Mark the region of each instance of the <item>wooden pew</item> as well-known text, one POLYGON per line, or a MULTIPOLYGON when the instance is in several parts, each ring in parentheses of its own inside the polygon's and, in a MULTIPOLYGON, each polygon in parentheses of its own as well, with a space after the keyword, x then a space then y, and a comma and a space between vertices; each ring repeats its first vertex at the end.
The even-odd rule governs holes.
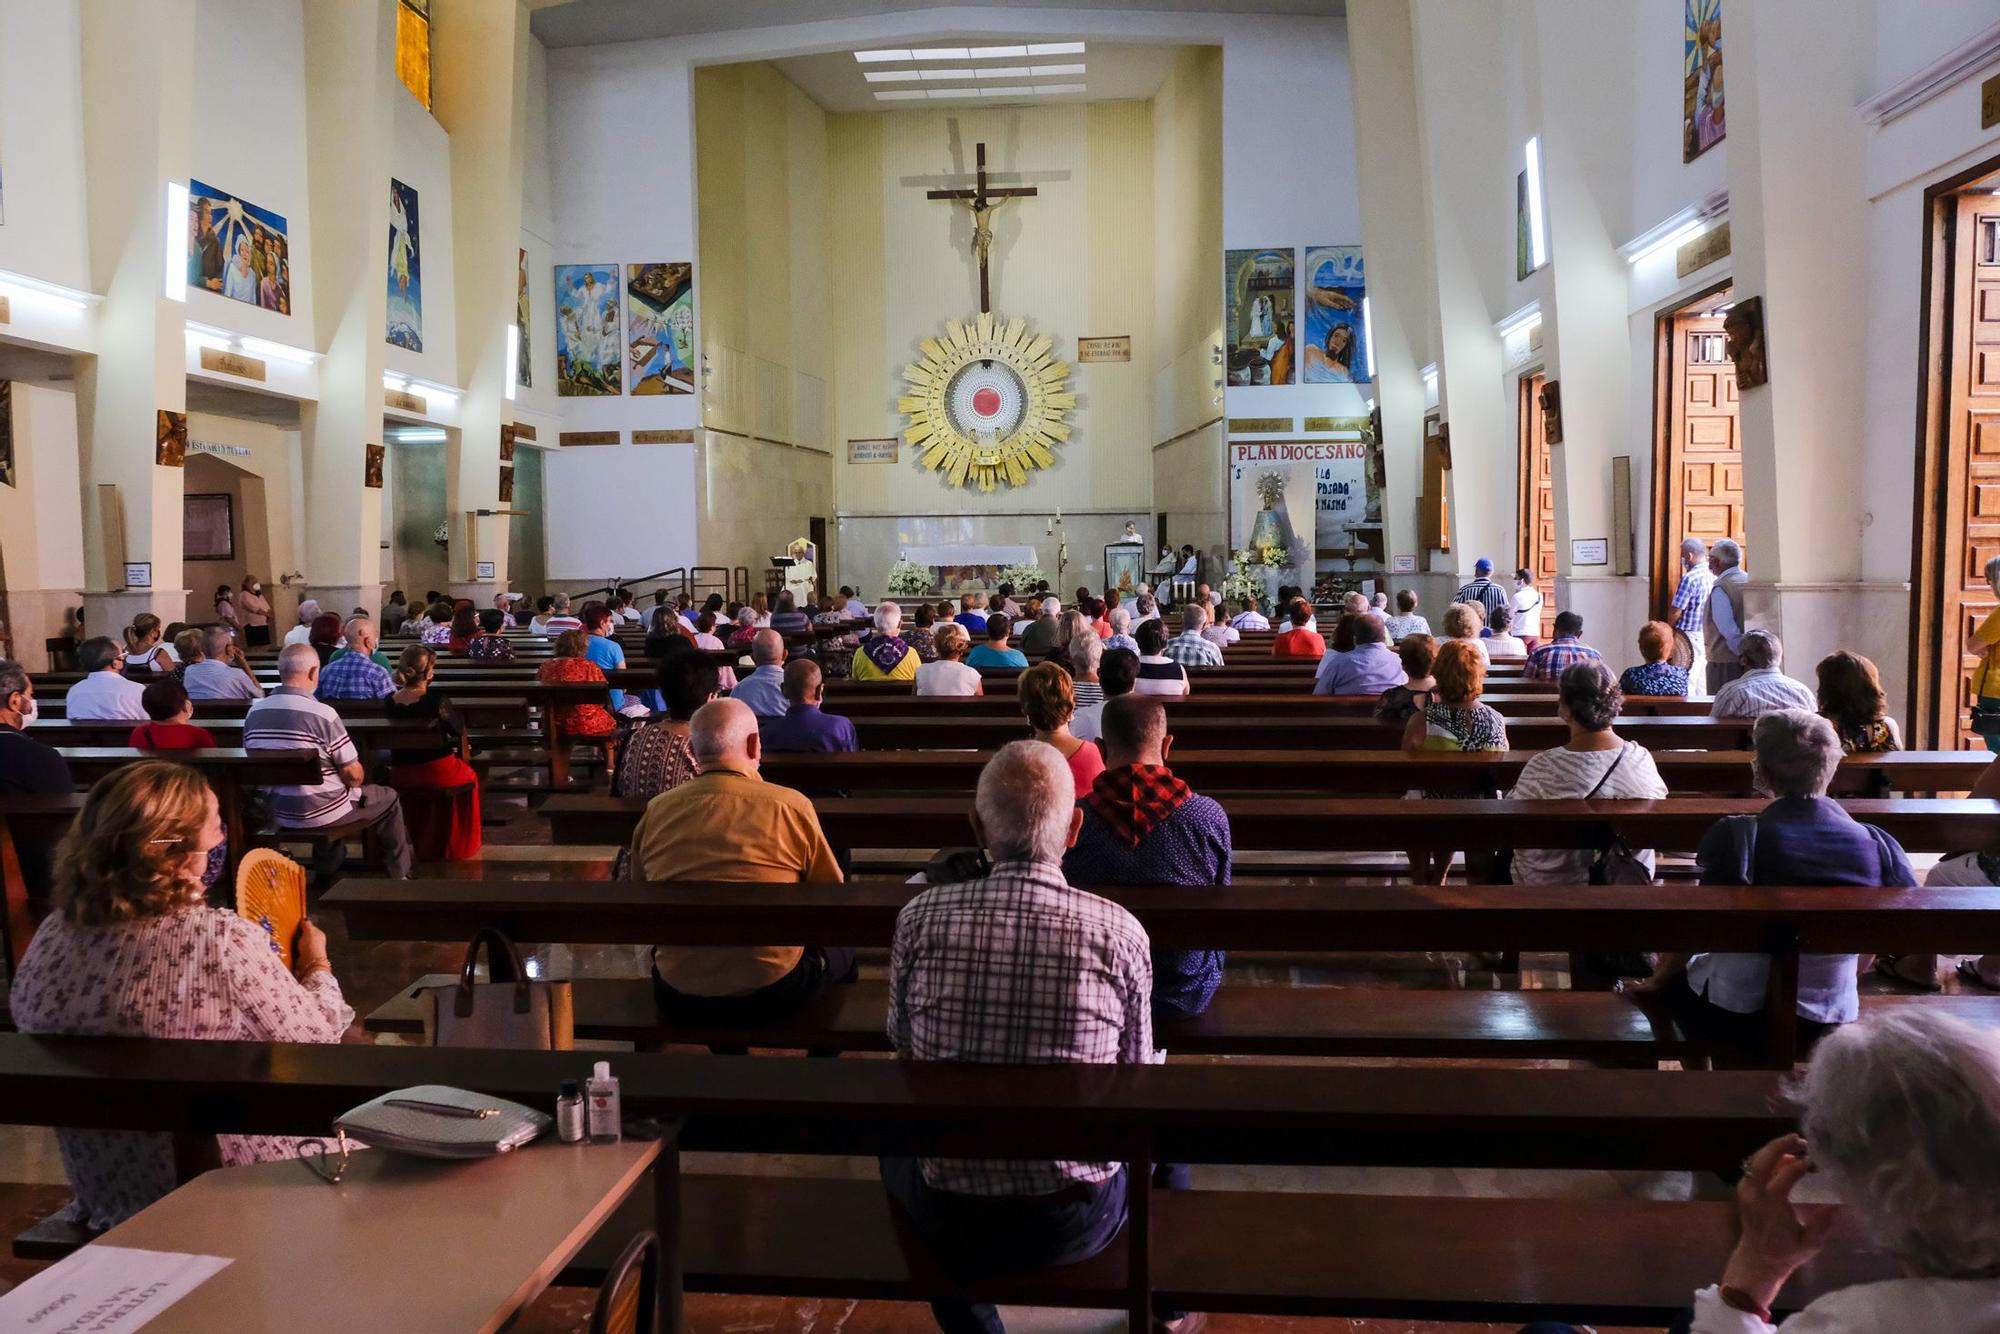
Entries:
MULTIPOLYGON (((1722 816, 1756 813, 1769 803, 1763 799, 1674 797, 1663 800, 1551 800, 1346 798, 1340 797, 1222 797, 1236 850, 1316 852, 1450 851, 1523 848, 1592 848, 1604 846, 1614 834, 1637 848, 1693 848, 1722 816)), ((932 849, 973 844, 965 797, 821 797, 814 802, 823 831, 836 849, 932 849)), ((1988 846, 2000 837, 2000 802, 1992 799, 1845 798, 1840 802, 1855 818, 1884 829, 1911 851, 1938 852, 1988 846)), ((558 844, 627 843, 646 805, 643 800, 590 796, 555 796, 541 807, 558 844)))
MULTIPOLYGON (((1732 951, 1775 954, 1766 1012, 1790 1017, 1796 1007, 1797 954, 2000 949, 2000 889, 1922 890, 1685 887, 1620 887, 1612 903, 1603 887, 1440 887, 1290 883, 1228 887, 1098 886, 1092 890, 1132 911, 1157 947, 1302 951, 1732 951)), ((897 911, 925 887, 875 881, 823 886, 615 882, 346 881, 324 896, 321 906, 342 911, 353 940, 463 941, 488 925, 523 943, 721 945, 842 943, 883 948, 892 939, 897 911)), ((1158 1026, 1157 1040, 1171 1052, 1239 1055, 1564 1058, 1624 1061, 1712 1055, 1713 1049, 1687 1040, 1659 1010, 1606 991, 1502 991, 1224 986, 1203 1016, 1158 1026)), ((883 1050, 887 987, 878 982, 836 987, 798 1016, 750 1030, 675 1024, 660 1017, 648 979, 579 979, 574 985, 578 1035, 652 1044, 679 1042, 883 1050)), ((421 1034, 423 1017, 413 988, 367 1016, 370 1032, 421 1034)), ((2000 1028, 2000 996, 1933 997, 1969 1020, 2000 1028)), ((1765 1060, 1786 1069, 1795 1057, 1792 1024, 1774 1025, 1765 1060)), ((417 989, 451 979, 426 976, 417 989)))
MULTIPOLYGON (((71 746, 124 746, 137 724, 130 721, 82 720, 63 718, 39 718, 26 729, 29 736, 59 748, 71 746)), ((364 751, 435 745, 439 734, 429 721, 395 720, 379 716, 342 719, 358 749, 364 751)), ((223 747, 240 747, 243 729, 242 720, 217 717, 201 723, 223 747)))
MULTIPOLYGON (((1396 795, 1412 789, 1435 790, 1513 786, 1533 752, 1406 754, 1365 750, 1174 750, 1173 770, 1199 792, 1396 795)), ((760 767, 764 778, 812 792, 972 792, 991 750, 908 750, 841 753, 764 753, 760 767)), ((1901 751, 1844 757, 1833 783, 1834 795, 1967 791, 1992 764, 1989 754, 1969 751, 1901 751)), ((1659 772, 1673 794, 1713 793, 1750 795, 1753 754, 1745 751, 1664 751, 1653 756, 1659 772)))
MULTIPOLYGON (((1373 719, 1380 704, 1379 696, 1317 696, 1308 690, 1274 691, 1256 688, 1215 692, 1198 687, 1195 694, 1159 697, 1173 717, 1231 717, 1296 709, 1308 711, 1312 717, 1345 717, 1373 719)), ((919 714, 933 709, 957 717, 1020 716, 1020 703, 1014 690, 993 691, 978 697, 857 696, 831 691, 823 704, 826 712, 857 718, 919 714)), ((1481 700, 1508 718, 1556 719, 1559 700, 1554 694, 1486 694, 1481 700)), ((1655 697, 1627 698, 1624 711, 1628 717, 1678 716, 1706 718, 1710 711, 1710 701, 1655 697)))
MULTIPOLYGON (((1117 1307, 1144 1321, 1154 1295, 1196 1310, 1517 1320, 1530 1317, 1659 1322, 1718 1274, 1734 1239, 1733 1203, 1637 1201, 1391 1200, 1309 1194, 1151 1191, 1148 1170, 1154 1161, 1629 1169, 1725 1167, 1790 1126, 1776 1074, 1743 1072, 1690 1076, 1643 1071, 1457 1070, 1164 1067, 1002 1067, 634 1055, 617 1060, 627 1114, 679 1121, 680 1133, 661 1158, 650 1203, 618 1217, 663 1230, 670 1328, 680 1289, 914 1299, 969 1293, 1003 1302, 1117 1307), (826 1154, 965 1154, 1131 1161, 1131 1227, 1102 1257, 1083 1265, 964 1285, 943 1278, 924 1252, 904 1241, 878 1182, 681 1175, 680 1149, 826 1154)), ((592 1054, 0 1036, 0 1091, 13 1123, 188 1133, 322 1133, 333 1115, 383 1092, 433 1081, 544 1106, 559 1081, 584 1077, 592 1054)), ((1778 1304, 1792 1310, 1824 1291, 1894 1272, 1845 1234, 1789 1284, 1778 1304)))

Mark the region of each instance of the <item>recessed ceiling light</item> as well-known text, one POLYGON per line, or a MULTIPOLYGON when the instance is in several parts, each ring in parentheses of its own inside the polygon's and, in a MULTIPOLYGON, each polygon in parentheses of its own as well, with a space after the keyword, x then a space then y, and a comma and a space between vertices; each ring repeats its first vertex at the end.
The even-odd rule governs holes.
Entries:
POLYGON ((916 81, 920 78, 919 72, 911 70, 894 70, 890 71, 864 71, 864 80, 871 83, 907 82, 916 81))
POLYGON ((1085 42, 1061 42, 1055 43, 1030 44, 1026 52, 1031 56, 1047 56, 1081 54, 1085 52, 1085 42))
POLYGON ((977 89, 933 89, 928 91, 927 98, 935 100, 944 100, 979 96, 977 89))
POLYGON ((1084 74, 1086 70, 1085 64, 1078 63, 1074 64, 1062 64, 1036 65, 1031 67, 1030 73, 1035 77, 1078 75, 1084 74))
POLYGON ((1034 93, 1047 95, 1060 94, 1080 94, 1086 92, 1086 85, 1081 83, 1040 85, 1033 88, 1034 93))
POLYGON ((916 60, 963 60, 971 58, 967 48, 957 47, 955 48, 913 48, 909 53, 909 58, 916 60))
POLYGON ((924 100, 926 95, 923 90, 892 90, 890 91, 879 91, 874 94, 875 99, 883 101, 916 100, 924 100))
POLYGON ((1015 45, 1013 46, 995 46, 970 48, 970 57, 974 59, 1016 58, 1028 55, 1027 46, 1015 45))
POLYGON ((863 63, 869 63, 889 61, 905 61, 913 58, 909 49, 877 49, 857 51, 854 54, 857 61, 863 63))
POLYGON ((1026 66, 1013 66, 1009 67, 980 67, 971 71, 971 75, 976 79, 1009 78, 1020 78, 1029 77, 1030 69, 1026 66))
POLYGON ((990 86, 978 89, 979 95, 987 97, 1019 96, 1033 93, 1034 89, 1027 86, 990 86))
POLYGON ((926 69, 917 72, 924 81, 955 81, 964 80, 972 77, 971 71, 963 69, 926 69))

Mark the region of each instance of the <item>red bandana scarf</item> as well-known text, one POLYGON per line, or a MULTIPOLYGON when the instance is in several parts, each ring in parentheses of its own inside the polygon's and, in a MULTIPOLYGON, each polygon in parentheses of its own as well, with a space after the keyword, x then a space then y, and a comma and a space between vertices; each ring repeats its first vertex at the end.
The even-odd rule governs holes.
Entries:
POLYGON ((1090 808, 1126 845, 1136 847, 1143 838, 1162 823, 1192 795, 1191 789, 1165 766, 1129 765, 1105 771, 1097 778, 1086 800, 1090 808))

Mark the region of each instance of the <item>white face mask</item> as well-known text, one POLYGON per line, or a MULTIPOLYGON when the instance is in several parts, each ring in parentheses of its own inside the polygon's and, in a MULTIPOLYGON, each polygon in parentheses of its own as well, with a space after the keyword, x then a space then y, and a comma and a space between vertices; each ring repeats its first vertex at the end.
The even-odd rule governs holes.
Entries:
POLYGON ((38 715, 37 703, 33 698, 29 698, 21 712, 21 725, 25 727, 33 723, 38 715))

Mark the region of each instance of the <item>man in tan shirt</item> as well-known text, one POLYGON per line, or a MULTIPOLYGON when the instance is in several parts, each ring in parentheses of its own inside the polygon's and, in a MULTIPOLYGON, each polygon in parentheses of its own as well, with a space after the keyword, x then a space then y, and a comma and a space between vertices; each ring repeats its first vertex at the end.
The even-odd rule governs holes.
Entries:
MULTIPOLYGON (((808 798, 793 789, 763 782, 758 771, 761 751, 757 716, 741 702, 720 698, 695 711, 688 736, 698 772, 695 778, 652 799, 630 845, 633 875, 646 880, 784 883, 838 883, 844 878, 808 798)), ((829 984, 852 981, 855 961, 851 949, 820 946, 689 947, 661 943, 654 950, 655 987, 663 1015, 692 1023, 758 1024, 802 1007, 829 984)))

